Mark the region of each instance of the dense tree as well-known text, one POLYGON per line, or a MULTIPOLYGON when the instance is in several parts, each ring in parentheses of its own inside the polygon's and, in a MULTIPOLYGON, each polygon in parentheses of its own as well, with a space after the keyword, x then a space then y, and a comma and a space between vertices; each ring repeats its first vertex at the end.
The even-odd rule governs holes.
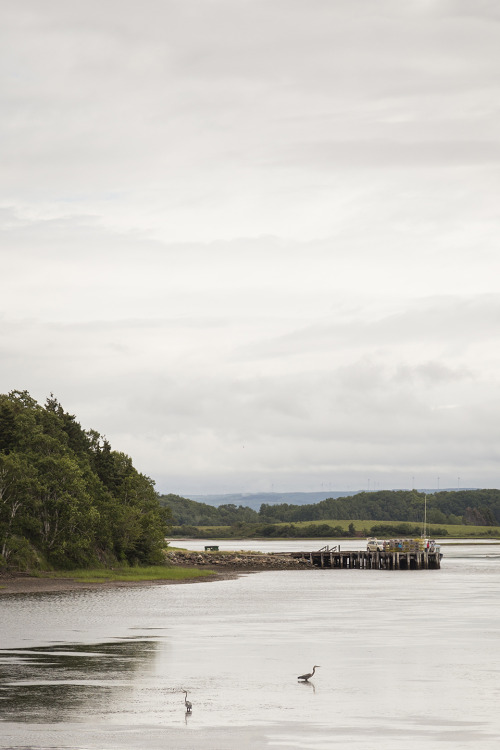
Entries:
POLYGON ((217 507, 194 501, 174 494, 160 495, 160 502, 171 510, 173 523, 180 525, 187 524, 199 526, 224 526, 239 523, 257 523, 260 519, 257 512, 247 507, 228 504, 217 507))
POLYGON ((169 517, 169 511, 160 505, 153 481, 136 471, 129 456, 112 450, 108 441, 96 432, 83 430, 73 415, 67 414, 52 394, 42 408, 26 391, 14 391, 6 395, 0 395, 0 563, 18 567, 29 566, 43 560, 58 567, 72 567, 117 560, 133 563, 154 563, 160 560, 169 517))
POLYGON ((298 506, 285 504, 274 505, 262 504, 258 515, 262 521, 277 522, 291 522, 319 520, 367 520, 390 521, 394 519, 423 524, 424 516, 424 504, 427 503, 427 519, 429 523, 473 523, 476 518, 479 525, 493 525, 500 524, 500 489, 479 490, 449 491, 425 495, 414 490, 362 492, 350 497, 329 498, 315 504, 298 506))
POLYGON ((31 546, 27 539, 38 527, 36 495, 36 473, 33 466, 26 458, 15 453, 4 454, 0 452, 0 559, 10 561, 19 549, 32 550, 31 546))
POLYGON ((0 453, 7 454, 11 451, 15 444, 15 419, 14 406, 5 396, 1 395, 0 398, 0 453))

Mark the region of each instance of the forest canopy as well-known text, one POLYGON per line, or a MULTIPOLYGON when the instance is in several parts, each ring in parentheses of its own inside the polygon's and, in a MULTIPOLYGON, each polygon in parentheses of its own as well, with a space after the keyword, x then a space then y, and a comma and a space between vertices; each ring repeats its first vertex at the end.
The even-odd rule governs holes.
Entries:
POLYGON ((424 519, 424 505, 427 504, 427 522, 434 524, 493 526, 500 524, 500 489, 483 489, 479 490, 444 491, 426 495, 416 490, 397 490, 361 492, 351 496, 336 498, 328 498, 318 503, 298 505, 284 503, 276 504, 261 504, 259 511, 240 505, 228 504, 215 507, 175 495, 160 495, 160 502, 171 509, 174 525, 179 526, 221 526, 243 524, 271 524, 284 523, 291 524, 310 521, 354 520, 399 521, 422 524, 424 519))
POLYGON ((8 395, 0 394, 0 567, 27 569, 48 565, 60 568, 71 568, 118 562, 133 564, 152 564, 161 562, 170 513, 168 509, 160 505, 153 481, 135 469, 129 456, 113 450, 107 439, 94 430, 84 430, 73 415, 67 413, 52 394, 42 407, 25 391, 12 391, 8 395))

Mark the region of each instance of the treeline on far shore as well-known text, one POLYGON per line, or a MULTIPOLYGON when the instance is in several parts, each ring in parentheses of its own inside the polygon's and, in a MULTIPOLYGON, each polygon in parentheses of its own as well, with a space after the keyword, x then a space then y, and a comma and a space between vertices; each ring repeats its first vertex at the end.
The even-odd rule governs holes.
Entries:
MULTIPOLYGON (((382 522, 371 525, 366 522, 345 523, 336 525, 329 523, 291 524, 234 524, 230 526, 213 526, 201 527, 189 525, 172 526, 170 530, 170 538, 227 539, 292 538, 316 538, 321 539, 364 538, 368 537, 389 538, 420 537, 424 532, 423 526, 400 522, 382 522)), ((447 526, 427 525, 426 535, 435 538, 473 538, 496 539, 500 538, 500 526, 491 527, 464 525, 451 525, 447 526)))
MULTIPOLYGON (((220 527, 200 527, 185 525, 171 527, 171 536, 175 537, 207 539, 219 538, 337 538, 374 536, 395 537, 407 537, 420 536, 422 528, 405 523, 385 524, 376 524, 370 527, 358 530, 352 522, 347 527, 325 523, 316 524, 312 523, 298 526, 291 524, 236 524, 232 526, 220 527)), ((445 528, 432 528, 433 535, 441 537, 449 535, 445 528)))
POLYGON ((265 536, 287 536, 304 535, 304 522, 314 522, 309 529, 311 536, 329 536, 336 527, 334 521, 353 521, 360 520, 378 522, 403 522, 421 526, 424 520, 424 506, 426 506, 426 521, 433 525, 494 527, 500 525, 500 489, 482 489, 480 490, 444 491, 426 495, 416 490, 406 490, 363 492, 347 497, 329 498, 317 503, 305 505, 279 504, 261 504, 259 511, 241 505, 227 504, 216 507, 171 494, 160 496, 160 502, 171 510, 173 527, 226 527, 241 526, 248 535, 265 536), (329 530, 320 533, 319 521, 324 521, 329 530), (279 524, 286 524, 287 532, 283 531, 283 526, 276 527, 274 533, 268 530, 279 524), (295 524, 301 524, 300 534, 296 534, 295 524))

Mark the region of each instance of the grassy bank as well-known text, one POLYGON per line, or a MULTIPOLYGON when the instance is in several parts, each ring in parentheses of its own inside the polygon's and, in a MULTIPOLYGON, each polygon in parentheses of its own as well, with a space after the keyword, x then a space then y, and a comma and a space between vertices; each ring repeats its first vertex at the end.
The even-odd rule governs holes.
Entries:
POLYGON ((194 579, 214 575, 215 571, 204 569, 160 566, 140 567, 119 566, 112 569, 79 569, 68 571, 56 571, 31 573, 40 578, 72 579, 86 583, 111 582, 132 582, 166 580, 176 581, 194 579))

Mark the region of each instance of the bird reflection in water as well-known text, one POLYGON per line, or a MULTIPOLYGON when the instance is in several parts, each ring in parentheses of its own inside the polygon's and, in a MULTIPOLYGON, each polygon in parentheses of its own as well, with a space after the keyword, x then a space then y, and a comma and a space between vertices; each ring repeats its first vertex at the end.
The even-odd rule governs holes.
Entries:
POLYGON ((311 688, 313 693, 315 694, 316 691, 315 686, 313 682, 306 681, 302 681, 298 683, 298 684, 306 686, 306 687, 311 688))

